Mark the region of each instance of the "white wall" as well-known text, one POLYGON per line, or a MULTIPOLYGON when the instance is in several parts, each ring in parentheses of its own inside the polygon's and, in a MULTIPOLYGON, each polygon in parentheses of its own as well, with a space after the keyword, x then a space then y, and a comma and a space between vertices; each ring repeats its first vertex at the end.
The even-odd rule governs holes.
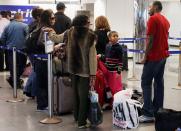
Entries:
POLYGON ((106 1, 108 0, 96 0, 94 6, 94 16, 95 18, 101 15, 104 15, 105 17, 106 13, 106 1))
MULTIPOLYGON (((126 37, 133 37, 134 29, 134 8, 133 4, 134 4, 133 0, 107 0, 106 7, 106 16, 107 16, 111 26, 111 30, 114 30, 118 32, 119 33, 119 37, 123 38, 126 37)), ((133 45, 131 44, 127 44, 129 49, 133 48, 133 45)), ((132 53, 129 53, 128 56, 131 57, 132 57, 132 53)))
POLYGON ((133 37, 134 26, 134 21, 133 17, 134 15, 133 0, 107 0, 106 16, 107 16, 109 20, 111 25, 111 29, 114 30, 118 31, 120 35, 120 37, 133 37))
POLYGON ((0 5, 27 5, 28 4, 28 0, 0 0, 0 5))
MULTIPOLYGON (((162 13, 167 17, 169 21, 171 26, 170 29, 170 36, 175 37, 181 37, 181 4, 180 2, 176 2, 172 1, 173 2, 163 2, 163 11, 162 13)), ((172 45, 179 45, 179 41, 171 40, 169 40, 169 43, 172 45)))

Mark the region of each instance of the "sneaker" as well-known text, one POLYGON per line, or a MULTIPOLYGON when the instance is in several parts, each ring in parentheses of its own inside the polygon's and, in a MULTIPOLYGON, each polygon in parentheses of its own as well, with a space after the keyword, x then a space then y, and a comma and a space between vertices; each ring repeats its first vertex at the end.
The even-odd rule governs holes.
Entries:
POLYGON ((86 124, 81 126, 78 126, 79 129, 84 129, 92 127, 91 126, 91 124, 89 123, 86 124))
POLYGON ((151 123, 155 121, 154 117, 150 117, 143 115, 139 117, 139 122, 142 123, 151 123))

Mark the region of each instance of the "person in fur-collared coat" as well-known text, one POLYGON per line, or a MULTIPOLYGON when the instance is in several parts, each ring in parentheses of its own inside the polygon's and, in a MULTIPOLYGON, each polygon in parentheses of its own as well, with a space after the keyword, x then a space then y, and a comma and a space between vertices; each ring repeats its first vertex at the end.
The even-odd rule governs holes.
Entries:
POLYGON ((72 27, 63 34, 58 35, 53 31, 50 30, 52 29, 46 29, 47 31, 49 30, 49 38, 56 43, 59 43, 63 41, 63 37, 66 36, 65 42, 66 46, 66 60, 68 67, 68 72, 71 74, 72 78, 72 87, 73 85, 75 95, 74 96, 74 120, 78 122, 78 126, 80 129, 89 127, 90 125, 86 123, 87 118, 88 110, 89 99, 88 101, 89 88, 90 86, 94 86, 97 67, 97 62, 96 55, 97 55, 95 46, 96 42, 96 37, 94 33, 94 32, 89 29, 90 22, 88 17, 84 15, 79 15, 74 18, 72 23, 72 27))

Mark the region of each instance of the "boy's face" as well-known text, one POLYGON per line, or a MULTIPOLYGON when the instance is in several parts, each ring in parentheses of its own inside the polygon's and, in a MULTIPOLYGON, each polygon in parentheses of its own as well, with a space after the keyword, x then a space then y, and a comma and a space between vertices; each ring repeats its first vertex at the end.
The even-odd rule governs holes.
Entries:
POLYGON ((118 34, 117 33, 113 33, 109 38, 109 40, 112 44, 116 44, 117 43, 119 38, 118 39, 118 34))

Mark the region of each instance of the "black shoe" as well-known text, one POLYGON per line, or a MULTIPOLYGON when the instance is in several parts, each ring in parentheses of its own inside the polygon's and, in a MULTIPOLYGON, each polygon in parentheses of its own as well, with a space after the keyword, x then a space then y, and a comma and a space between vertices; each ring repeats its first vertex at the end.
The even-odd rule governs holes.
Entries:
POLYGON ((6 79, 10 86, 13 88, 13 81, 9 78, 6 79))
POLYGON ((48 107, 43 107, 45 108, 38 108, 37 107, 36 112, 47 112, 48 111, 48 107))
POLYGON ((7 68, 5 68, 4 71, 9 71, 9 69, 7 68))

